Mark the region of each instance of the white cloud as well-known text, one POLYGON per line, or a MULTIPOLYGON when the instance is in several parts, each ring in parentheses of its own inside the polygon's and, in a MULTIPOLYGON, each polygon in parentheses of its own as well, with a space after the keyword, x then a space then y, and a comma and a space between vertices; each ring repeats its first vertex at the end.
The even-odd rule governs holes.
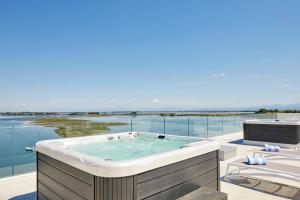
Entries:
POLYGON ((225 73, 223 72, 219 73, 214 73, 213 76, 216 77, 221 77, 225 76, 225 73))
POLYGON ((153 98, 152 102, 155 104, 159 104, 161 102, 159 100, 155 98, 154 100, 153 98))
POLYGON ((300 97, 300 93, 299 93, 295 95, 298 97, 300 97))
POLYGON ((23 108, 21 107, 26 108, 33 108, 37 107, 37 105, 24 103, 20 103, 22 104, 16 104, 17 107, 20 107, 23 108))
POLYGON ((56 101, 52 100, 48 103, 52 105, 56 104, 56 101))
POLYGON ((255 78, 261 78, 263 76, 261 74, 257 74, 256 73, 255 78))
POLYGON ((113 99, 111 100, 106 102, 105 104, 106 104, 113 106, 124 106, 129 105, 133 102, 131 100, 127 99, 113 99))

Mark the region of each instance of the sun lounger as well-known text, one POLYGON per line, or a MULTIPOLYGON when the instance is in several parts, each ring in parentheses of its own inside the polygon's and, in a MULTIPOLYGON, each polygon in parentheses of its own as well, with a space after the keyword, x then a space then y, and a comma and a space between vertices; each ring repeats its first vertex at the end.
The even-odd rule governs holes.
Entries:
POLYGON ((296 145, 295 145, 293 149, 295 151, 300 151, 300 143, 296 145))
POLYGON ((246 159, 241 159, 228 164, 225 176, 225 179, 229 177, 236 176, 257 176, 261 175, 276 176, 293 180, 300 181, 300 167, 289 165, 271 162, 268 161, 266 165, 248 165, 246 159), (249 169, 253 169, 258 171, 257 173, 253 173, 249 172, 241 173, 241 170, 247 170, 249 169), (229 171, 233 168, 233 169, 236 169, 232 171, 229 171))
POLYGON ((281 150, 278 152, 273 152, 261 150, 250 150, 249 152, 253 153, 253 155, 254 157, 258 155, 261 157, 264 156, 268 157, 267 156, 273 157, 274 156, 278 157, 277 156, 283 157, 284 159, 299 160, 300 162, 300 153, 299 151, 295 151, 281 150))

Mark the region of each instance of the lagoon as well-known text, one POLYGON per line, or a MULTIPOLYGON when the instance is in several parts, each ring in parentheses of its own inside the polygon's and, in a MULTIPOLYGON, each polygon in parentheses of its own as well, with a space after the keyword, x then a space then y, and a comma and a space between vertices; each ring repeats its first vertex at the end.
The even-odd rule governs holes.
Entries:
MULTIPOLYGON (((242 121, 246 119, 259 119, 264 118, 273 119, 275 115, 248 115, 226 116, 211 116, 207 117, 203 116, 191 117, 163 117, 156 115, 143 115, 134 117, 114 115, 112 116, 98 117, 92 117, 68 116, 68 118, 86 120, 88 121, 82 125, 82 130, 85 134, 85 127, 89 126, 89 121, 100 122, 112 122, 125 123, 128 125, 110 126, 106 131, 98 133, 101 134, 134 131, 162 133, 177 135, 191 136, 203 138, 212 137, 230 133, 242 131, 242 121)), ((0 177, 2 177, 30 172, 35 170, 35 152, 25 150, 25 147, 32 147, 37 141, 49 139, 62 138, 55 131, 56 127, 46 127, 32 124, 28 121, 38 118, 42 116, 33 116, 11 117, 1 116, 0 121, 0 177)), ((54 116, 57 117, 67 117, 65 116, 54 116)))

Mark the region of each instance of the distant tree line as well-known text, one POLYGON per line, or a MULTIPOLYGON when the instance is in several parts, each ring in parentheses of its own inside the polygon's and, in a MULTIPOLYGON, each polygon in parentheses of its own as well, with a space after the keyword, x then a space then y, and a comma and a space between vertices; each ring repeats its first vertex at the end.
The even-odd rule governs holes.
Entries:
POLYGON ((292 109, 283 110, 275 109, 268 109, 262 108, 255 112, 257 114, 261 114, 276 113, 300 113, 300 110, 292 109))

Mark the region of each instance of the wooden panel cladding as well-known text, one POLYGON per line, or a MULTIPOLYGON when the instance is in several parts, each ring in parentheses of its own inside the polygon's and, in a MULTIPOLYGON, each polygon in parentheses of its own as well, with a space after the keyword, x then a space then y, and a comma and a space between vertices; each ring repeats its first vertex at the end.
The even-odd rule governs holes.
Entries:
POLYGON ((218 172, 218 162, 217 151, 209 153, 203 155, 186 160, 166 166, 141 174, 137 175, 137 199, 157 200, 162 199, 175 199, 200 187, 201 186, 208 186, 213 189, 218 190, 218 172))
POLYGON ((37 158, 37 166, 38 170, 37 175, 38 186, 37 190, 39 195, 43 198, 50 199, 55 199, 76 200, 74 199, 83 200, 90 200, 94 199, 94 177, 91 175, 68 165, 52 158, 48 156, 38 153, 37 158))
POLYGON ((136 194, 135 196, 136 190, 136 183, 135 176, 128 176, 130 177, 111 178, 95 177, 95 199, 98 200, 135 200, 136 198, 136 194))
POLYGON ((226 200, 228 199, 227 194, 223 193, 219 191, 216 191, 206 187, 202 187, 184 196, 177 199, 176 200, 211 200, 226 200))
POLYGON ((220 190, 218 151, 214 151, 209 153, 195 157, 165 166, 132 176, 115 178, 99 177, 89 174, 43 154, 37 152, 37 198, 43 200, 88 200, 92 199, 99 200, 174 200, 203 186, 216 190, 220 190))
POLYGON ((298 125, 293 125, 271 124, 245 124, 243 125, 244 129, 244 139, 247 140, 255 141, 270 142, 288 144, 298 144, 300 141, 300 126, 298 125))

